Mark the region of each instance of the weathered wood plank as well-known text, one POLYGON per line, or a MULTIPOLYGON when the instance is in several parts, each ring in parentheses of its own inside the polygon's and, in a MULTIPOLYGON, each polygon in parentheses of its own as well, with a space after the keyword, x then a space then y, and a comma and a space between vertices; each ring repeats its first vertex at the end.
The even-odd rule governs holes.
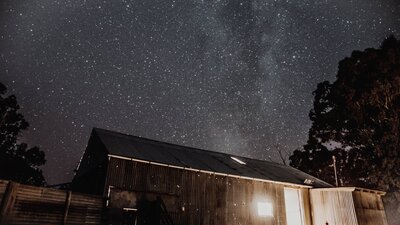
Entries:
POLYGON ((72 194, 71 191, 67 191, 66 198, 65 209, 63 219, 63 223, 62 223, 63 225, 67 224, 68 214, 71 202, 71 198, 72 194))
POLYGON ((172 202, 166 202, 167 208, 172 209, 182 209, 173 213, 173 219, 176 225, 211 225, 232 224, 271 225, 273 224, 286 225, 286 217, 284 205, 283 185, 252 180, 247 180, 234 177, 228 177, 210 173, 210 174, 173 168, 163 167, 147 163, 115 158, 111 158, 109 163, 108 172, 108 176, 105 189, 110 186, 132 192, 145 191, 162 196, 166 196, 172 194, 177 197, 177 200, 172 202), (259 200, 270 201, 274 206, 274 215, 271 217, 260 217, 257 213, 257 203, 259 200))
POLYGON ((383 203, 380 195, 376 194, 377 193, 366 192, 355 190, 353 194, 355 209, 359 225, 373 225, 378 224, 387 225, 387 220, 385 212, 383 207, 383 203))
MULTIPOLYGON (((102 220, 103 200, 102 196, 95 196, 77 193, 68 192, 69 194, 62 190, 31 186, 14 183, 19 188, 7 188, 13 192, 6 195, 14 196, 13 203, 8 203, 7 216, 0 215, 1 220, 4 220, 3 224, 17 224, 19 225, 32 224, 101 224, 102 220)), ((0 180, 0 183, 4 184, 5 182, 0 180)), ((6 203, 5 201, 1 204, 6 203)))
POLYGON ((7 188, 3 197, 2 202, 0 208, 0 225, 5 225, 9 223, 10 219, 10 215, 12 212, 16 198, 16 194, 18 191, 19 184, 14 182, 9 182, 7 186, 7 188))

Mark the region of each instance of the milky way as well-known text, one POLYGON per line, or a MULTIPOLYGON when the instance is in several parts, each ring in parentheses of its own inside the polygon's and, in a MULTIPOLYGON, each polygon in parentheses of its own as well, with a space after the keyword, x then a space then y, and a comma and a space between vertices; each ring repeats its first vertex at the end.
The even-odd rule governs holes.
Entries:
POLYGON ((312 106, 312 93, 317 83, 327 80, 334 80, 339 60, 351 54, 352 50, 378 46, 385 37, 391 34, 400 35, 400 5, 399 1, 357 0, 317 1, 295 0, 278 1, 262 0, 244 1, 230 0, 211 1, 189 0, 164 1, 152 0, 141 1, 121 0, 98 1, 94 0, 69 1, 53 0, 34 1, 2 0, 0 17, 0 79, 18 99, 23 113, 31 126, 19 140, 38 146, 46 152, 47 163, 44 169, 49 183, 68 182, 84 150, 92 127, 99 127, 168 142, 268 160, 279 160, 277 149, 290 152, 306 143, 310 123, 308 113, 312 106))

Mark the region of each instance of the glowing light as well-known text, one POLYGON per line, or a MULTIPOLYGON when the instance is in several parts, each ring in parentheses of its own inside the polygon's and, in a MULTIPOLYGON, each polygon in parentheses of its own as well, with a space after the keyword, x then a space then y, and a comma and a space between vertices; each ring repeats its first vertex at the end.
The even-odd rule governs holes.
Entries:
POLYGON ((258 211, 258 215, 261 217, 268 217, 273 216, 273 210, 272 203, 268 202, 258 202, 257 205, 258 211))

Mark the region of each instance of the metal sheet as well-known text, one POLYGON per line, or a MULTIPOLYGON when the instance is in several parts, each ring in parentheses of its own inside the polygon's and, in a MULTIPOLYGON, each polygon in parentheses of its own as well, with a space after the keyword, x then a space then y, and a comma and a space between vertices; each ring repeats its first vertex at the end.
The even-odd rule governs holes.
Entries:
POLYGON ((349 189, 345 189, 341 190, 337 189, 311 189, 310 192, 313 220, 313 224, 343 225, 358 225, 357 217, 351 190, 349 189))
POLYGON ((331 187, 331 185, 294 168, 276 163, 216 152, 181 146, 157 141, 135 136, 128 135, 106 130, 96 128, 92 131, 100 140, 104 145, 109 154, 127 157, 177 166, 234 175, 242 176, 275 181, 304 185, 304 180, 308 179, 313 181, 312 187, 331 187), (237 158, 246 163, 245 166, 231 159, 232 155, 237 158))

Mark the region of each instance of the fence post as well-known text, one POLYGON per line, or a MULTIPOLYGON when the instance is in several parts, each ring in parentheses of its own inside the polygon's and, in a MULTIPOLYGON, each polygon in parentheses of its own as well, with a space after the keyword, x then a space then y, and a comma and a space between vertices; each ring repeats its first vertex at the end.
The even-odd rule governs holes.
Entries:
POLYGON ((19 184, 11 181, 9 181, 0 206, 0 225, 6 225, 10 219, 9 216, 11 213, 13 209, 16 198, 16 196, 18 189, 19 184))
POLYGON ((71 191, 67 191, 67 193, 65 205, 65 209, 63 219, 63 223, 62 223, 63 225, 67 224, 68 213, 69 211, 71 199, 72 193, 71 191))

